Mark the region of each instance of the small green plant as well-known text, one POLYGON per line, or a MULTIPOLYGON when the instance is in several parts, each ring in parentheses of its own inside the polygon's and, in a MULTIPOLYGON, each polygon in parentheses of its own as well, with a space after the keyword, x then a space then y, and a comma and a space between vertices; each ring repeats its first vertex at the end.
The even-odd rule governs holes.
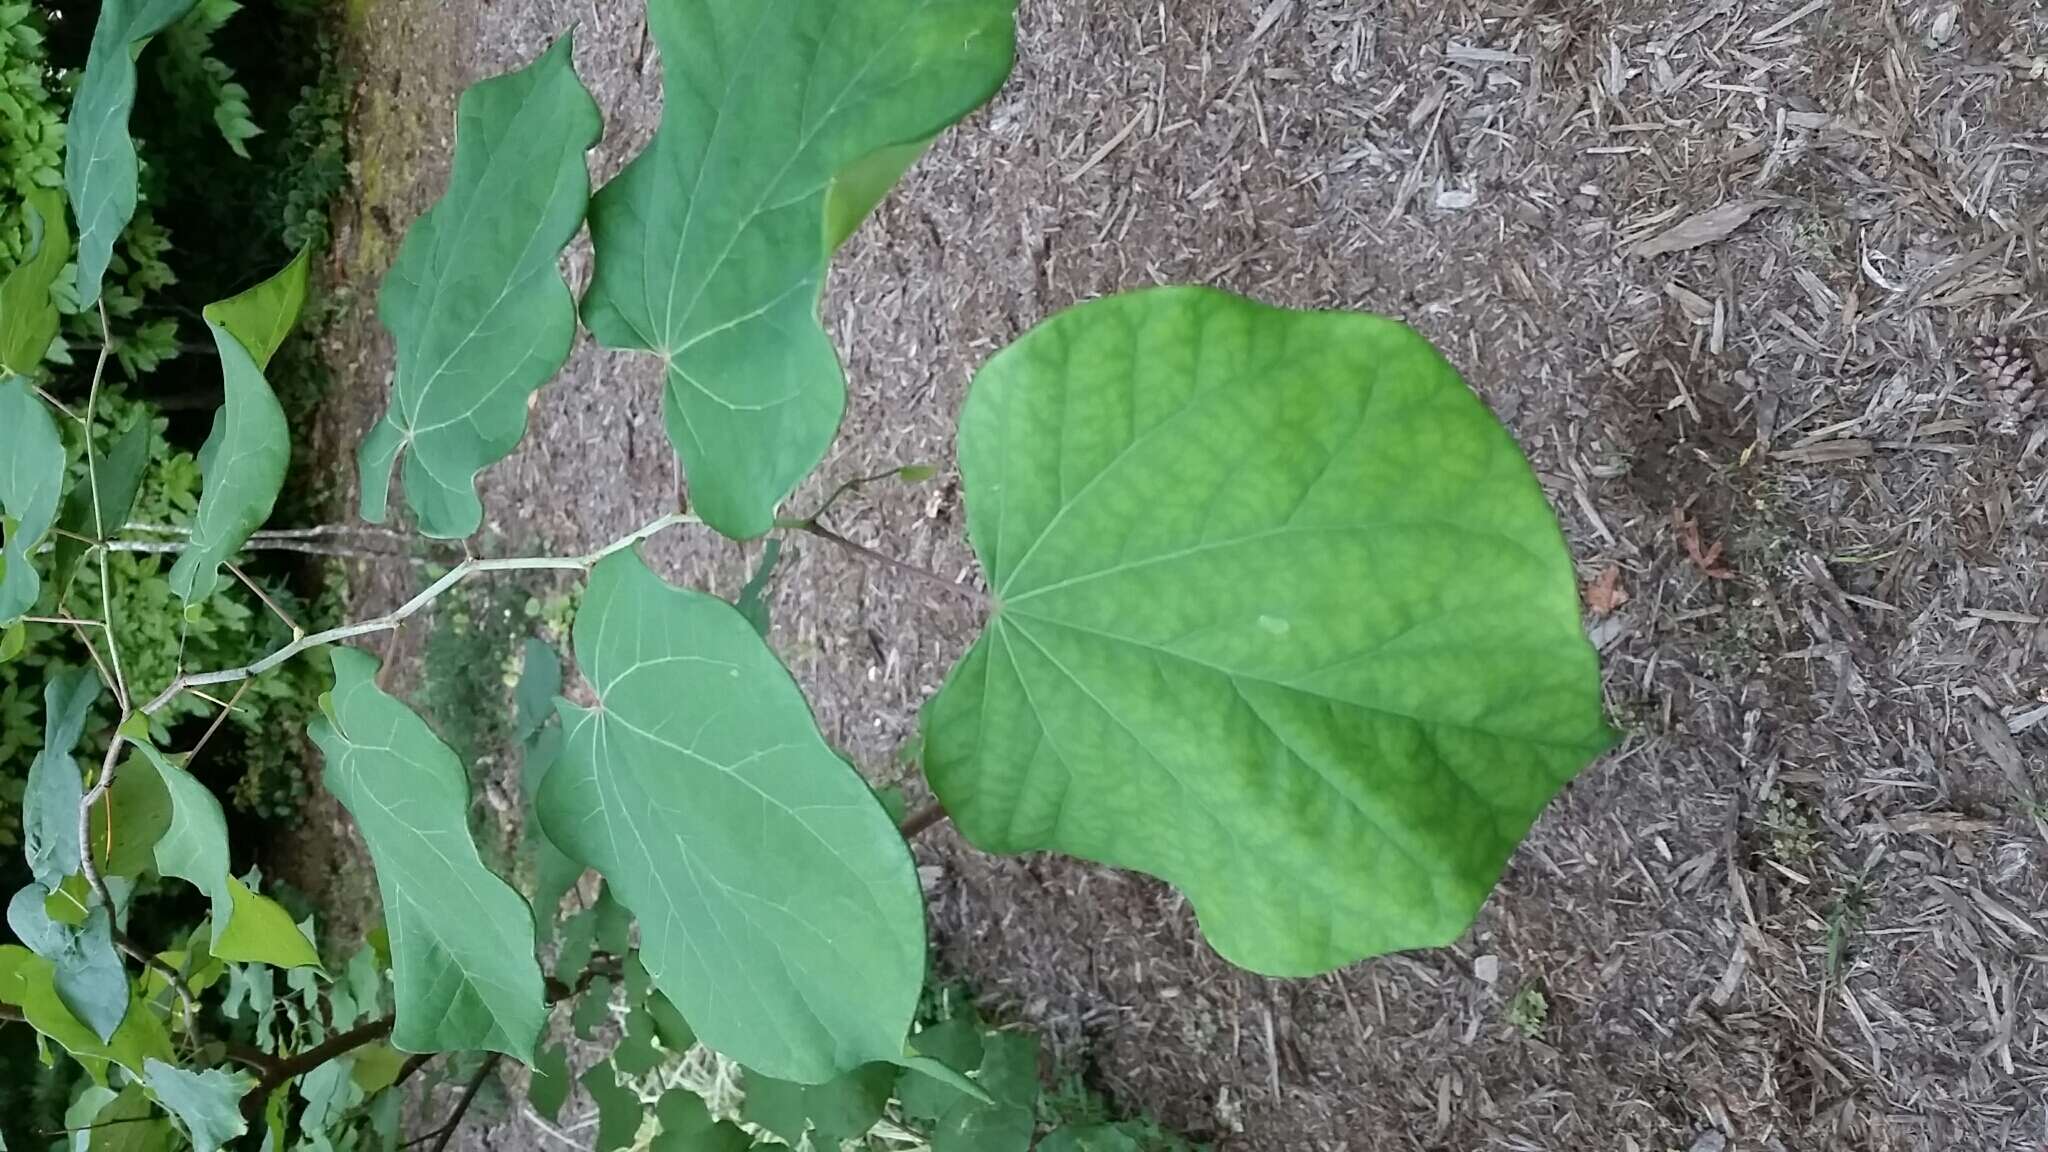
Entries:
MULTIPOLYGON (((948 814, 970 842, 996 852, 1054 850, 1159 875, 1186 893, 1217 951, 1254 972, 1299 977, 1462 934, 1542 805, 1610 741, 1567 548, 1514 441, 1423 337, 1377 316, 1286 311, 1206 288, 1168 287, 1112 296, 1053 315, 980 368, 962 410, 957 453, 970 537, 988 588, 939 581, 986 613, 983 632, 924 710, 917 761, 938 802, 899 821, 819 731, 802 692, 764 639, 771 542, 742 608, 658 577, 636 546, 670 530, 843 539, 822 517, 781 508, 834 439, 847 388, 817 308, 831 256, 935 135, 989 98, 1012 66, 1014 0, 802 0, 769 10, 734 0, 649 0, 669 100, 651 144, 593 197, 586 158, 602 127, 564 42, 464 95, 447 194, 409 230, 378 301, 398 352, 389 410, 359 450, 364 519, 390 520, 392 479, 424 538, 468 540, 484 522, 475 476, 516 449, 529 406, 579 337, 658 359, 692 502, 580 555, 468 556, 388 614, 310 629, 276 596, 259 597, 284 631, 261 659, 211 666, 168 644, 217 615, 285 486, 291 427, 269 375, 305 300, 307 257, 202 311, 224 386, 188 528, 170 542, 169 602, 142 607, 115 598, 114 560, 133 549, 122 448, 101 432, 102 371, 77 412, 38 389, 60 297, 97 317, 136 214, 143 169, 128 127, 139 64, 192 1, 105 4, 71 110, 64 202, 43 198, 38 243, 0 286, 0 504, 7 516, 0 621, 15 656, 38 625, 84 632, 90 664, 43 664, 42 738, 20 803, 28 883, 8 905, 20 946, 0 947, 0 1005, 71 1055, 94 1082, 71 1102, 70 1126, 162 1141, 326 1148, 397 1137, 397 1086, 442 1052, 472 1080, 433 1137, 444 1145, 504 1057, 530 1065, 534 1108, 551 1115, 570 1087, 553 1009, 582 1037, 618 1016, 618 1046, 579 1081, 599 1103, 598 1152, 634 1146, 651 1125, 668 1148, 745 1149, 764 1134, 819 1148, 869 1131, 892 1107, 938 1152, 1136 1152, 1146 1132, 1044 1108, 1035 1040, 961 1015, 920 1021, 927 925, 908 839, 948 814), (232 861, 221 803, 194 774, 208 743, 166 723, 181 710, 218 717, 292 661, 319 651, 334 679, 308 734, 374 865, 384 925, 343 962, 232 861), (522 645, 512 719, 527 798, 529 892, 507 883, 474 838, 468 765, 417 711, 385 689, 367 641, 491 578, 545 571, 578 580, 567 664, 544 645, 522 645), (205 917, 161 939, 131 939, 127 909, 140 884, 176 881, 205 917), (597 262, 580 303, 559 274, 560 252, 587 223, 597 262), (686 1064, 705 1088, 740 1077, 745 1097, 669 1089, 686 1064), (601 897, 562 917, 591 871, 601 897)), ((527 624, 507 597, 480 597, 491 630, 527 624)), ((306 532, 368 539, 380 530, 335 524, 306 532)), ((501 688, 504 655, 469 674, 501 688)), ((477 692, 458 706, 502 709, 502 692, 477 692)))
POLYGON ((1813 815, 1805 805, 1779 791, 1774 791, 1767 804, 1763 817, 1763 824, 1768 837, 1768 850, 1772 858, 1787 866, 1802 863, 1812 856, 1816 847, 1816 828, 1813 815))
POLYGON ((1527 1039, 1538 1039, 1548 1021, 1548 1002, 1543 992, 1533 984, 1520 989, 1508 1004, 1506 1014, 1507 1022, 1527 1039))

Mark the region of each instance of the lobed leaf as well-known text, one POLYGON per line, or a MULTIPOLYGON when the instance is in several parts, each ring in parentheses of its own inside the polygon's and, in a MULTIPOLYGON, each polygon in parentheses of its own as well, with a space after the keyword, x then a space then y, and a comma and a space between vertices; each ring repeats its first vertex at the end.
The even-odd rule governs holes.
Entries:
POLYGON ((152 1058, 146 1062, 144 1080, 161 1105, 174 1116, 197 1152, 217 1152, 222 1146, 247 1132, 247 1124, 240 1112, 239 1101, 255 1084, 246 1074, 215 1069, 195 1073, 152 1058))
POLYGON ((564 756, 542 785, 536 808, 551 840, 604 875, 608 888, 640 921, 643 962, 704 1044, 768 1076, 815 1084, 871 1061, 899 1061, 925 973, 922 899, 907 847, 860 776, 826 744, 788 673, 735 608, 706 594, 668 586, 629 551, 601 561, 593 573, 573 630, 577 661, 598 702, 590 711, 561 705, 568 736, 564 756))
POLYGON ((620 1084, 617 1071, 610 1061, 590 1067, 579 1081, 598 1108, 598 1125, 593 1152, 618 1152, 633 1145, 646 1111, 636 1093, 620 1084))
POLYGON ((150 40, 184 15, 194 0, 105 0, 99 11, 85 68, 77 83, 66 131, 65 187, 78 223, 77 294, 80 310, 88 310, 99 300, 104 276, 112 260, 116 242, 133 217, 138 203, 139 164, 128 126, 137 84, 135 60, 150 40))
POLYGON ((54 191, 34 188, 23 199, 29 243, 21 261, 0 281, 0 374, 30 375, 40 366, 59 329, 59 313, 51 291, 70 255, 70 239, 65 222, 63 199, 54 191))
POLYGON ((547 1015, 531 910, 513 889, 484 866, 470 832, 468 775, 456 758, 417 715, 374 684, 378 661, 361 651, 339 647, 331 650, 336 681, 310 731, 325 759, 324 784, 353 815, 375 864, 390 940, 397 1013, 391 1043, 410 1053, 487 1048, 529 1063, 547 1015))
POLYGON ((221 960, 240 963, 259 962, 283 968, 317 967, 320 961, 312 943, 279 904, 252 891, 230 874, 230 852, 225 814, 212 791, 150 745, 139 744, 140 751, 157 776, 169 803, 170 819, 154 848, 157 868, 165 876, 186 880, 206 894, 211 903, 211 953, 221 960))
POLYGON ((925 710, 925 767, 934 789, 970 841, 998 853, 1050 849, 1159 875, 1186 892, 1211 943, 1231 962, 1268 975, 1311 975, 1376 953, 1448 943, 1467 927, 1521 836, 1550 797, 1612 740, 1602 716, 1597 660, 1581 629, 1572 563, 1555 520, 1513 440, 1426 341, 1398 323, 1370 316, 1282 311, 1207 289, 1174 287, 1096 301, 1062 313, 993 358, 976 377, 961 419, 959 454, 971 539, 999 603, 995 617, 925 710))
POLYGON ((591 190, 585 155, 602 130, 599 110, 573 71, 571 38, 564 36, 529 67, 476 84, 460 98, 453 174, 446 195, 408 233, 380 294, 379 314, 395 341, 398 356, 390 409, 360 447, 363 518, 383 523, 392 468, 403 453, 406 497, 424 534, 444 538, 468 537, 482 522, 474 479, 482 469, 509 455, 525 432, 528 400, 568 358, 576 331, 575 302, 557 267, 558 257, 583 222, 591 190))
MULTIPOLYGON (((759 1146, 745 1130, 729 1121, 714 1120, 702 1099, 687 1089, 670 1089, 657 1104, 654 1110, 661 1129, 650 1145, 652 1152, 738 1152, 759 1146)), ((811 1147, 822 1147, 814 1142, 811 1147)))
POLYGON ((221 584, 219 569, 269 517, 282 486, 290 456, 290 434, 282 408, 262 372, 279 343, 295 322, 305 296, 308 252, 303 249, 285 268, 271 278, 234 297, 208 305, 202 312, 221 360, 225 398, 198 458, 205 482, 188 545, 169 573, 173 591, 189 606, 207 599, 221 584))
POLYGON ((18 376, 0 378, 0 509, 5 512, 4 551, 0 551, 0 624, 7 624, 33 609, 41 593, 41 581, 30 557, 56 520, 66 469, 66 458, 58 429, 26 380, 18 376))
POLYGON ((769 530, 776 506, 821 459, 838 426, 845 399, 843 371, 816 314, 830 254, 935 134, 988 99, 1012 64, 1014 0, 649 0, 648 21, 663 64, 665 99, 661 124, 648 148, 594 198, 589 215, 596 256, 593 283, 584 301, 583 320, 601 344, 658 355, 666 365, 666 420, 671 441, 684 460, 694 510, 728 537, 751 538, 769 530))
POLYGON ((746 1077, 742 1119, 776 1134, 792 1147, 799 1146, 807 1130, 812 1148, 837 1148, 844 1141, 864 1135, 882 1118, 897 1076, 897 1069, 886 1062, 864 1065, 818 1086, 802 1085, 750 1073, 746 1077))

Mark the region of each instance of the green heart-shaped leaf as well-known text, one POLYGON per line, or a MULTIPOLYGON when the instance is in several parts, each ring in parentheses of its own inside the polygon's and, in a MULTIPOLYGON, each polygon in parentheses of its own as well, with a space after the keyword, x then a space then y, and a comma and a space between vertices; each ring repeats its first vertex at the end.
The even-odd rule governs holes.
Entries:
POLYGON ((769 530, 776 506, 823 457, 844 408, 844 379, 816 312, 830 254, 935 134, 986 100, 1009 72, 1013 54, 1013 0, 649 0, 649 23, 665 69, 662 123, 647 149, 595 197, 589 214, 596 254, 594 281, 584 303, 584 322, 603 345, 654 353, 667 365, 666 418, 670 439, 684 460, 694 511, 727 536, 749 538, 769 530))
POLYGON ((202 311, 221 362, 225 397, 198 458, 205 483, 188 545, 169 573, 173 591, 190 606, 211 596, 221 583, 219 569, 269 517, 283 483, 290 457, 290 434, 283 411, 263 372, 268 360, 295 321, 305 297, 308 253, 302 250, 281 272, 238 295, 209 305, 202 311))
POLYGON ((149 744, 138 745, 148 766, 133 766, 156 774, 171 806, 169 823, 155 844, 155 861, 161 874, 187 881, 207 895, 211 903, 211 953, 219 959, 236 962, 259 962, 285 968, 318 966, 317 951, 280 905, 250 890, 230 874, 229 843, 225 813, 212 791, 149 744))
POLYGON ((577 662, 598 700, 592 710, 561 706, 568 737, 563 757, 547 776, 535 805, 551 840, 604 875, 608 889, 638 918, 646 969, 704 1044, 768 1076, 816 1084, 870 1061, 899 1059, 924 976, 925 946, 921 894, 906 844, 858 774, 826 744, 788 672, 734 607, 706 594, 668 586, 629 551, 601 561, 593 573, 573 630, 577 662))
POLYGON ((0 625, 31 611, 41 594, 41 580, 30 557, 57 517, 66 470, 65 452, 56 425, 25 379, 17 376, 0 379, 0 507, 6 514, 4 554, 0 554, 0 625))
POLYGON ((746 1078, 742 1118, 777 1135, 793 1147, 797 1147, 808 1129, 813 1148, 838 1148, 843 1142, 865 1134, 881 1119, 897 1076, 897 1069, 888 1063, 868 1064, 819 1085, 800 1085, 749 1072, 746 1078))
POLYGON ((476 84, 460 98, 453 172, 444 198, 410 229, 379 296, 379 313, 398 350, 391 408, 363 443, 359 458, 363 518, 381 523, 387 515, 387 493, 394 462, 404 452, 404 490, 423 533, 446 539, 475 533, 483 515, 474 487, 477 472, 512 453, 527 426, 527 401, 567 359, 577 329, 573 298, 557 267, 558 256, 584 220, 590 185, 584 154, 601 134, 599 111, 572 69, 570 38, 565 36, 529 67, 476 84))
POLYGON ((650 1146, 653 1152, 738 1152, 759 1146, 747 1132, 731 1122, 713 1120, 703 1100, 687 1089, 672 1089, 662 1096, 654 1111, 661 1128, 650 1146))
POLYGON ((1286 312, 1206 289, 1176 287, 1099 300, 1058 315, 991 360, 976 377, 962 415, 959 454, 971 539, 999 603, 994 619, 926 710, 925 766, 935 790, 971 842, 997 852, 1049 849, 1156 874, 1185 891, 1216 950, 1239 966, 1274 975, 1309 975, 1385 951, 1444 944, 1463 932, 1541 807, 1612 738, 1603 720, 1596 658, 1581 629, 1573 568, 1555 519, 1513 440, 1424 339, 1396 322, 1358 314, 1286 312))
POLYGON ((390 938, 397 1009, 392 1044, 411 1053, 486 1048, 529 1063, 546 1018, 543 978, 536 958, 533 914, 519 894, 484 866, 469 828, 470 781, 458 759, 415 713, 375 685, 376 658, 351 648, 331 648, 336 684, 309 732, 325 758, 324 784, 352 814, 374 861, 390 938))
POLYGON ((35 189, 23 199, 31 247, 25 258, 0 280, 0 373, 13 373, 26 376, 36 370, 59 331, 59 313, 50 291, 70 255, 70 239, 65 223, 63 199, 53 190, 35 189))
POLYGON ((84 69, 74 95, 65 138, 66 188, 78 225, 77 279, 79 308, 89 310, 97 301, 117 241, 133 217, 138 201, 139 160, 128 127, 137 87, 136 59, 150 39, 180 19, 192 6, 195 0, 105 0, 100 9, 84 69))
POLYGON ((145 1082, 160 1104, 176 1118, 197 1152, 217 1152, 223 1145, 246 1132, 248 1127, 239 1109, 239 1101, 255 1084, 247 1074, 216 1069, 194 1072, 152 1059, 146 1063, 145 1082))

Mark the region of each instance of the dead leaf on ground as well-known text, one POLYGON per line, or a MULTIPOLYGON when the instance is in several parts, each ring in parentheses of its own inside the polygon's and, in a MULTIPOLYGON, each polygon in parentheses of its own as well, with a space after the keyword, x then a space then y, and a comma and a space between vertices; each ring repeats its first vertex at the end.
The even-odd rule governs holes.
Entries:
POLYGON ((1763 210, 1776 206, 1777 198, 1756 197, 1731 201, 1691 216, 1650 238, 1635 245, 1629 254, 1638 258, 1685 251, 1725 239, 1763 210))
POLYGON ((1630 594, 1620 586, 1620 570, 1618 565, 1610 564, 1585 588, 1586 604, 1591 614, 1596 618, 1607 616, 1629 601, 1630 594))
POLYGON ((1674 528, 1689 560, 1700 573, 1709 579, 1734 580, 1737 574, 1720 562, 1725 548, 1722 541, 1703 544, 1697 522, 1674 509, 1673 520, 1674 528))

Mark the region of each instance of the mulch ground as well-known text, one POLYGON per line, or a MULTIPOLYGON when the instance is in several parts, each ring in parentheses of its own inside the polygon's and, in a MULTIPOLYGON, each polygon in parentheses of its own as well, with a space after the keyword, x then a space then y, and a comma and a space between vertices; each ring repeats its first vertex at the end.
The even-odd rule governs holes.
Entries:
MULTIPOLYGON (((1231 1150, 2041 1149, 2048 1140, 2048 680, 2046 422, 1988 383, 1981 337, 2037 357, 2048 304, 2048 8, 2021 0, 1621 0, 1101 3, 1024 1, 1018 72, 989 108, 943 138, 839 260, 827 312, 853 384, 844 436, 798 508, 843 479, 903 463, 938 465, 933 483, 866 490, 836 516, 842 532, 948 577, 971 570, 951 463, 951 423, 974 365, 1050 312, 1081 298, 1160 281, 1205 281, 1281 304, 1390 312, 1427 331, 1515 431, 1535 462, 1578 554, 1622 744, 1552 805, 1467 939, 1440 952, 1383 958, 1313 982, 1273 982, 1230 970, 1206 949, 1182 900, 1153 881, 1058 859, 987 859, 944 830, 922 839, 937 960, 1126 1106, 1231 1150)), ((608 115, 601 179, 643 143, 659 112, 656 67, 636 3, 377 1, 356 21, 358 201, 331 272, 354 295, 330 343, 349 383, 322 430, 337 461, 381 405, 390 358, 371 300, 401 230, 441 187, 459 86, 528 58, 561 28, 579 25, 577 61, 608 115)), ((917 710, 977 628, 972 603, 802 543, 777 584, 774 641, 810 694, 828 734, 878 778, 892 778, 917 710)), ((567 550, 610 539, 662 511, 676 483, 652 365, 585 346, 537 405, 530 440, 484 487, 501 538, 567 550)), ((671 574, 731 595, 751 557, 701 537, 654 549, 671 574)), ((505 1148, 559 1140, 518 1110, 464 1140, 505 1148)), ((407 576, 362 577, 365 601, 407 576)))

